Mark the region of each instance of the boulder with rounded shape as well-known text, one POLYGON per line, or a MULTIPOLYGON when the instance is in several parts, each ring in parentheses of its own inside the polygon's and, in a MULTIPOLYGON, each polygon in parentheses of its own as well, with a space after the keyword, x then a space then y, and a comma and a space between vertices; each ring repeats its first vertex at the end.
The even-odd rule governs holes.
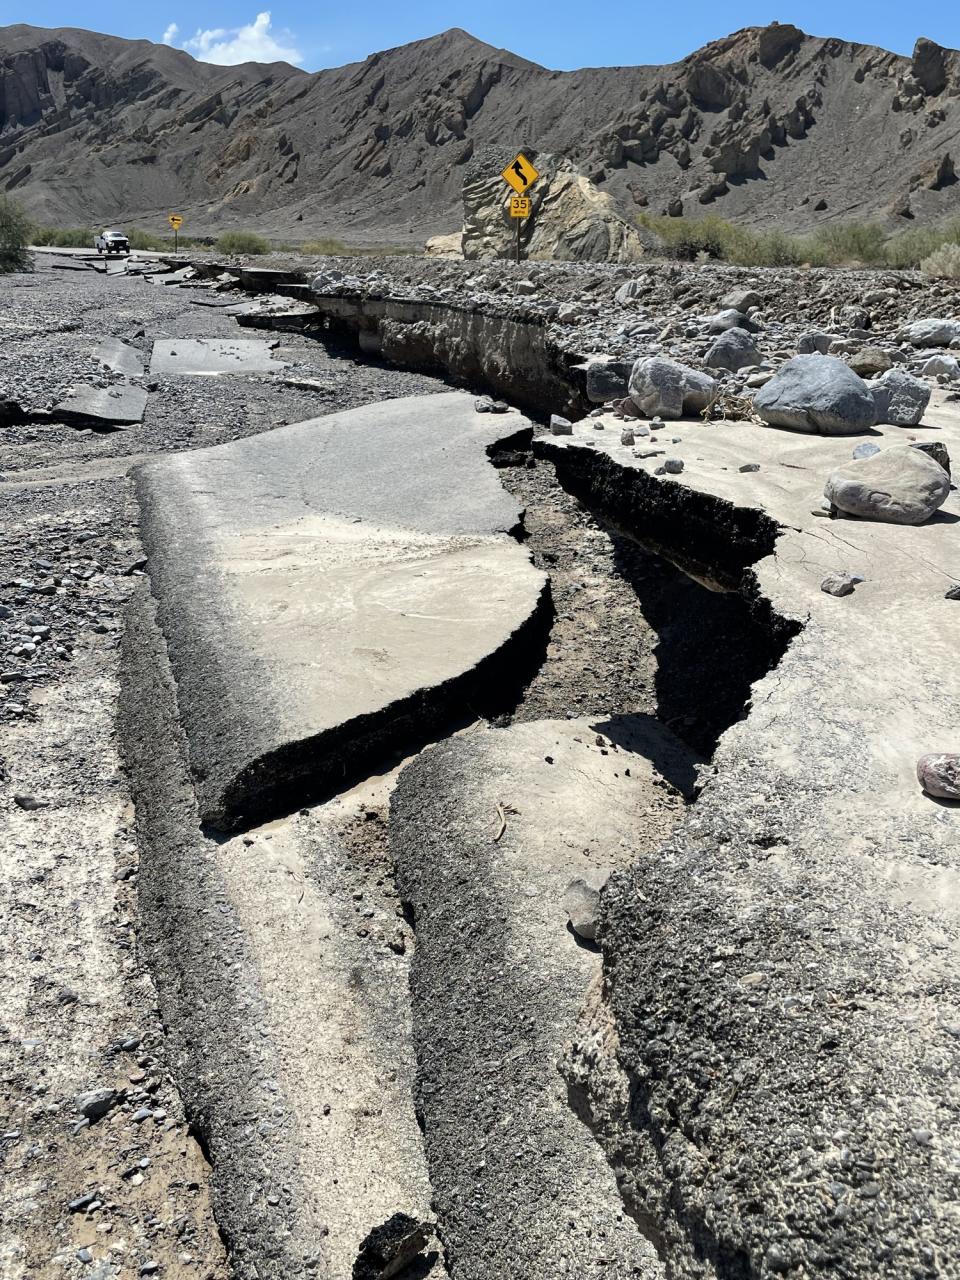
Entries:
POLYGON ((759 390, 754 400, 754 406, 759 415, 768 425, 833 436, 857 434, 876 424, 876 408, 868 386, 847 364, 836 358, 819 354, 810 354, 793 357, 759 390))
POLYGON ((891 368, 880 377, 869 383, 869 389, 875 404, 878 423, 900 426, 914 426, 921 422, 931 396, 931 389, 924 382, 899 369, 891 368))
POLYGON ((930 753, 920 757, 917 763, 917 777, 924 791, 929 795, 939 798, 960 801, 960 753, 930 753))
POLYGON ((751 317, 737 309, 727 308, 707 317, 706 323, 707 331, 711 333, 721 333, 733 329, 739 329, 754 333, 760 332, 763 326, 751 317))
POLYGON ((930 318, 911 322, 898 334, 898 340, 920 347, 950 346, 955 340, 960 340, 960 319, 930 318))
POLYGON ((926 454, 908 445, 896 445, 870 457, 848 462, 829 475, 823 495, 840 510, 864 519, 899 524, 917 525, 925 522, 945 501, 950 489, 950 479, 942 467, 926 454))
POLYGON ((760 362, 761 357, 752 337, 744 329, 732 328, 721 334, 716 338, 706 353, 705 360, 707 367, 715 369, 724 369, 733 372, 745 367, 756 365, 760 362))
POLYGON ((714 379, 677 362, 661 357, 646 357, 638 360, 632 370, 629 385, 630 398, 639 410, 648 416, 660 415, 665 419, 679 419, 685 412, 694 413, 706 408, 716 393, 716 383, 714 379))

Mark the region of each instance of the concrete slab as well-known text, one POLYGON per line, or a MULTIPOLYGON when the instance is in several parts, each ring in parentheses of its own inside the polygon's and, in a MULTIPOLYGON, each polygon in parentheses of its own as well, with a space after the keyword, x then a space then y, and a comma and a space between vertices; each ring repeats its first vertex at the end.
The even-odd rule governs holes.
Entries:
POLYGON ((486 452, 499 442, 529 438, 532 426, 519 414, 479 415, 469 394, 451 394, 395 400, 276 430, 261 436, 148 464, 137 473, 144 543, 176 679, 204 821, 230 829, 340 784, 361 759, 411 738, 423 740, 430 727, 465 708, 468 698, 515 673, 541 627, 547 581, 507 532, 519 525, 520 511, 503 490, 486 452))
POLYGON ((243 374, 278 371, 286 365, 274 359, 269 343, 256 339, 225 339, 179 338, 175 339, 158 339, 154 344, 150 368, 152 374, 200 375, 243 374))
POLYGON ((113 371, 128 376, 140 376, 144 373, 143 352, 115 338, 106 338, 94 352, 94 358, 113 371))
POLYGON ((682 744, 651 717, 628 716, 585 720, 528 722, 505 729, 477 728, 428 749, 402 771, 391 801, 390 840, 402 896, 412 909, 416 939, 411 982, 418 1059, 417 1094, 436 1208, 452 1274, 467 1280, 514 1276, 530 1280, 553 1280, 560 1276, 663 1276, 655 1248, 625 1213, 616 1180, 594 1136, 573 1108, 561 1070, 566 1044, 574 1036, 589 989, 601 981, 600 955, 571 932, 563 898, 572 879, 629 865, 639 848, 648 853, 666 840, 685 810, 680 791, 691 790, 696 761, 682 744))
POLYGON ((85 386, 76 387, 67 398, 55 407, 52 414, 54 419, 73 425, 81 425, 104 429, 116 429, 141 422, 146 408, 147 392, 139 387, 121 385, 105 389, 85 386))
MULTIPOLYGON (((771 673, 754 686, 750 711, 722 737, 709 784, 672 841, 613 882, 607 896, 604 942, 621 1061, 637 1086, 630 1105, 647 1120, 634 1127, 613 1087, 597 1086, 591 1116, 636 1211, 658 1203, 674 1226, 668 1252, 677 1274, 692 1274, 703 1254, 725 1249, 749 1260, 750 1274, 817 1267, 827 1248, 832 1266, 864 1280, 877 1274, 877 1230, 904 1274, 960 1254, 954 1192, 960 1109, 955 1047, 960 1024, 960 807, 924 797, 915 777, 916 758, 928 751, 957 750, 960 693, 954 660, 959 607, 943 593, 960 580, 960 505, 955 491, 928 525, 908 527, 813 516, 828 472, 858 444, 746 424, 670 423, 660 436, 682 437, 664 447, 686 464, 677 477, 651 474, 663 458, 643 459, 619 444, 620 422, 576 423, 572 437, 538 440, 536 450, 555 462, 561 481, 611 520, 719 587, 741 591, 771 627, 788 623, 798 632, 771 673), (864 575, 853 595, 838 599, 819 590, 823 578, 836 571, 864 575), (697 1154, 690 1162, 669 1157, 680 1148, 697 1154)), ((960 457, 960 412, 937 392, 921 428, 883 427, 864 435, 879 444, 938 439, 960 457)))

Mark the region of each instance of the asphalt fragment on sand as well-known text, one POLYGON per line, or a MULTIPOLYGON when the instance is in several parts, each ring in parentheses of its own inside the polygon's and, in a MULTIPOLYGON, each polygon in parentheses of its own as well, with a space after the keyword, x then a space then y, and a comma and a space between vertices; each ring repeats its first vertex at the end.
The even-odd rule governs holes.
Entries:
POLYGON ((166 338, 157 340, 154 344, 150 367, 151 375, 202 375, 268 373, 281 370, 285 366, 272 355, 270 342, 258 339, 208 338, 166 338))
POLYGON ((486 452, 497 444, 528 442, 533 428, 520 414, 477 415, 471 396, 458 392, 381 403, 284 428, 257 437, 148 464, 136 473, 148 567, 175 676, 203 822, 232 830, 343 786, 355 763, 430 731, 442 719, 465 712, 471 699, 521 669, 534 636, 541 638, 548 582, 513 536, 522 513, 503 488, 486 452))

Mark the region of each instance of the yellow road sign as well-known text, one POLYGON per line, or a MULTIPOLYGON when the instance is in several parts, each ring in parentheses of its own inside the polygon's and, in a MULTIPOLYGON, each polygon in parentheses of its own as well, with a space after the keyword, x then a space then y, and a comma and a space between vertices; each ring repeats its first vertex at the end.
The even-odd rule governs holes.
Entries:
POLYGON ((521 196, 514 196, 510 198, 510 214, 511 218, 526 218, 530 216, 532 212, 532 201, 529 197, 521 196))
POLYGON ((506 182, 515 190, 518 195, 522 195, 540 176, 533 164, 520 152, 515 159, 503 170, 501 175, 506 182))
POLYGON ((183 222, 183 218, 177 214, 170 214, 168 217, 168 222, 174 230, 179 230, 183 222))

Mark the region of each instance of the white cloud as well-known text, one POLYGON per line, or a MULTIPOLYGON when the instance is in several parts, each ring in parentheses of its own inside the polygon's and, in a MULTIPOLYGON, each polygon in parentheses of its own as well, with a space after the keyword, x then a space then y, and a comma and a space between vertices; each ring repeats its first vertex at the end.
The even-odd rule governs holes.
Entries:
POLYGON ((183 43, 183 47, 200 60, 221 65, 233 65, 250 61, 262 62, 285 61, 298 66, 303 60, 303 56, 294 44, 295 37, 287 30, 272 31, 270 10, 257 14, 253 23, 236 28, 221 28, 197 31, 196 35, 183 43))
POLYGON ((172 45, 176 37, 179 33, 179 26, 173 21, 165 30, 162 37, 162 42, 167 45, 172 45))

